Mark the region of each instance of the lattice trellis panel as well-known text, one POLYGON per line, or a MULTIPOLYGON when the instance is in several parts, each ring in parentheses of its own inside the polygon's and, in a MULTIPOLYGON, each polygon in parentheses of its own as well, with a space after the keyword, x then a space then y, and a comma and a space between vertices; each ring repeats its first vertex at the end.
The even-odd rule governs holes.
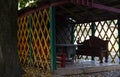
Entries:
POLYGON ((25 17, 20 17, 18 20, 18 30, 17 34, 18 40, 18 53, 19 59, 22 65, 29 65, 30 64, 29 53, 30 53, 29 50, 30 46, 29 45, 29 38, 31 37, 27 36, 30 34, 29 27, 29 16, 23 16, 25 17))
MULTIPOLYGON (((74 42, 76 45, 76 42, 79 38, 79 42, 83 42, 85 40, 90 39, 88 38, 92 35, 91 28, 91 23, 85 23, 83 24, 76 24, 74 28, 75 29, 74 32, 75 30, 74 35, 74 42)), ((89 57, 87 56, 80 56, 80 59, 89 59, 89 57)))
POLYGON ((118 29, 117 20, 108 20, 106 21, 102 21, 94 23, 96 24, 96 28, 95 35, 96 36, 100 38, 105 40, 108 39, 109 41, 109 45, 108 45, 110 53, 109 51, 109 61, 115 63, 119 62, 119 57, 118 59, 119 53, 118 48, 119 50, 118 39, 119 41, 118 36, 118 29))
POLYGON ((68 25, 67 23, 67 25, 63 24, 61 25, 56 25, 56 43, 59 44, 70 44, 72 40, 72 25, 68 25))
MULTIPOLYGON (((118 63, 119 61, 119 53, 118 48, 119 50, 118 39, 119 41, 118 36, 118 29, 117 20, 106 20, 108 21, 103 21, 95 22, 95 26, 94 24, 95 28, 95 36, 96 36, 104 40, 108 39, 109 41, 109 46, 108 44, 109 50, 109 62, 118 63)), ((78 39, 79 38, 80 38, 79 41, 82 42, 87 39, 89 39, 89 36, 93 35, 92 34, 90 26, 91 26, 91 23, 86 23, 82 24, 76 24, 75 27, 75 34, 74 32, 75 38, 74 37, 75 42, 74 42, 75 44, 78 39)), ((83 56, 79 57, 81 58, 85 57, 85 59, 88 59, 88 57, 83 56)))
MULTIPOLYGON (((28 15, 29 16, 19 17, 18 22, 18 51, 20 53, 18 53, 20 60, 21 64, 24 64, 22 65, 32 67, 39 68, 39 71, 42 76, 43 74, 43 77, 50 77, 50 15, 48 10, 46 9, 42 10, 40 10, 28 15)), ((36 71, 35 69, 34 72, 36 71)))
POLYGON ((32 15, 32 26, 33 30, 32 28, 33 43, 32 47, 33 51, 33 65, 40 67, 41 67, 45 70, 50 69, 50 35, 49 24, 50 20, 48 11, 46 10, 41 11, 43 12, 39 11, 37 12, 32 15))

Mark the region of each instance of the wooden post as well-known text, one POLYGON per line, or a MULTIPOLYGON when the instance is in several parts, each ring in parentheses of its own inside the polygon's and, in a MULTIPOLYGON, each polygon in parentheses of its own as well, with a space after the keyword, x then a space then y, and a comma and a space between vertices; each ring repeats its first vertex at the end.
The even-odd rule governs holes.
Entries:
POLYGON ((91 27, 92 32, 92 36, 95 36, 95 24, 96 23, 92 22, 91 27))
POLYGON ((76 25, 72 23, 71 25, 72 27, 71 38, 71 43, 74 44, 74 25, 76 25))
POLYGON ((120 17, 118 20, 118 34, 119 44, 118 42, 119 46, 119 64, 120 62, 120 17))
POLYGON ((51 51, 51 56, 50 54, 51 58, 51 70, 53 71, 57 69, 56 66, 56 44, 55 31, 55 16, 54 7, 50 7, 50 45, 51 49, 50 47, 51 51))

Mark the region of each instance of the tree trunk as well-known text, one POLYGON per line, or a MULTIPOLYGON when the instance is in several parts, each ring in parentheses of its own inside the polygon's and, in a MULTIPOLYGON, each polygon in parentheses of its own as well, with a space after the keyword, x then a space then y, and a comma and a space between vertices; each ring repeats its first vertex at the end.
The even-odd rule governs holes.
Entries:
POLYGON ((18 4, 17 0, 0 0, 0 77, 21 77, 22 71, 22 70, 18 61, 17 48, 17 4, 18 4))

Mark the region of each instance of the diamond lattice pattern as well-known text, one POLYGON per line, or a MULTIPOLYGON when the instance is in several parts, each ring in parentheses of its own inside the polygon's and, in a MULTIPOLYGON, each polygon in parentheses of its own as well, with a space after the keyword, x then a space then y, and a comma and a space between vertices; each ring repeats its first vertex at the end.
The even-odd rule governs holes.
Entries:
MULTIPOLYGON (((95 22, 95 26, 94 24, 95 28, 95 36, 96 36, 104 40, 107 40, 105 39, 109 40, 108 48, 109 50, 109 62, 116 63, 120 62, 119 61, 119 53, 118 48, 119 50, 118 39, 119 41, 118 36, 118 29, 117 20, 106 20, 108 21, 103 21, 95 22)), ((77 39, 80 38, 80 42, 84 42, 83 41, 90 38, 88 37, 92 35, 92 34, 90 26, 91 26, 91 23, 85 23, 83 24, 76 24, 75 27, 74 38, 75 36, 74 41, 75 39, 74 43, 76 43, 77 39)), ((80 56, 80 58, 89 59, 90 59, 90 57, 80 56)), ((97 60, 99 59, 97 58, 96 58, 97 60)))
MULTIPOLYGON (((76 24, 74 28, 74 32, 75 30, 74 35, 74 42, 76 45, 76 42, 79 38, 79 42, 84 42, 82 41, 86 40, 90 38, 88 37, 92 35, 91 29, 90 25, 91 27, 91 23, 85 23, 83 24, 76 24)), ((84 56, 80 55, 79 58, 82 59, 90 59, 90 57, 88 56, 84 56)))
POLYGON ((118 39, 119 41, 118 36, 118 29, 117 20, 106 20, 108 21, 103 21, 97 22, 95 23, 96 27, 95 36, 99 37, 100 38, 105 40, 108 39, 109 41, 108 50, 109 48, 109 62, 111 62, 115 63, 119 62, 119 57, 118 59, 119 53, 118 48, 119 50, 118 39))
POLYGON ((56 43, 59 44, 70 44, 72 40, 72 35, 71 30, 72 32, 72 26, 67 24, 68 25, 56 25, 56 43))
MULTIPOLYGON (((27 66, 37 68, 39 68, 39 72, 42 73, 40 74, 45 76, 43 77, 50 77, 50 24, 49 26, 50 22, 50 18, 49 11, 46 9, 42 10, 40 10, 26 16, 19 17, 18 22, 18 31, 17 35, 18 39, 18 54, 21 64, 26 67, 27 66)), ((34 72, 36 71, 35 69, 34 72)))
POLYGON ((30 64, 29 53, 30 53, 29 50, 30 46, 29 45, 29 38, 31 37, 27 36, 30 34, 29 27, 29 19, 28 21, 29 17, 30 16, 25 16, 23 17, 19 17, 18 22, 18 29, 17 33, 18 41, 18 53, 19 59, 22 65, 29 65, 30 64))

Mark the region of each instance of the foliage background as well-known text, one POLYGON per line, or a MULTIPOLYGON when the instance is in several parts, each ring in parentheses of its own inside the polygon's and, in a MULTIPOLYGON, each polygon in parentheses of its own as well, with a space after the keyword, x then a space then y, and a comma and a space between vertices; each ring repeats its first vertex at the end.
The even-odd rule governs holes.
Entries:
POLYGON ((36 3, 41 0, 18 0, 18 10, 22 9, 26 7, 31 7, 36 6, 36 3))

